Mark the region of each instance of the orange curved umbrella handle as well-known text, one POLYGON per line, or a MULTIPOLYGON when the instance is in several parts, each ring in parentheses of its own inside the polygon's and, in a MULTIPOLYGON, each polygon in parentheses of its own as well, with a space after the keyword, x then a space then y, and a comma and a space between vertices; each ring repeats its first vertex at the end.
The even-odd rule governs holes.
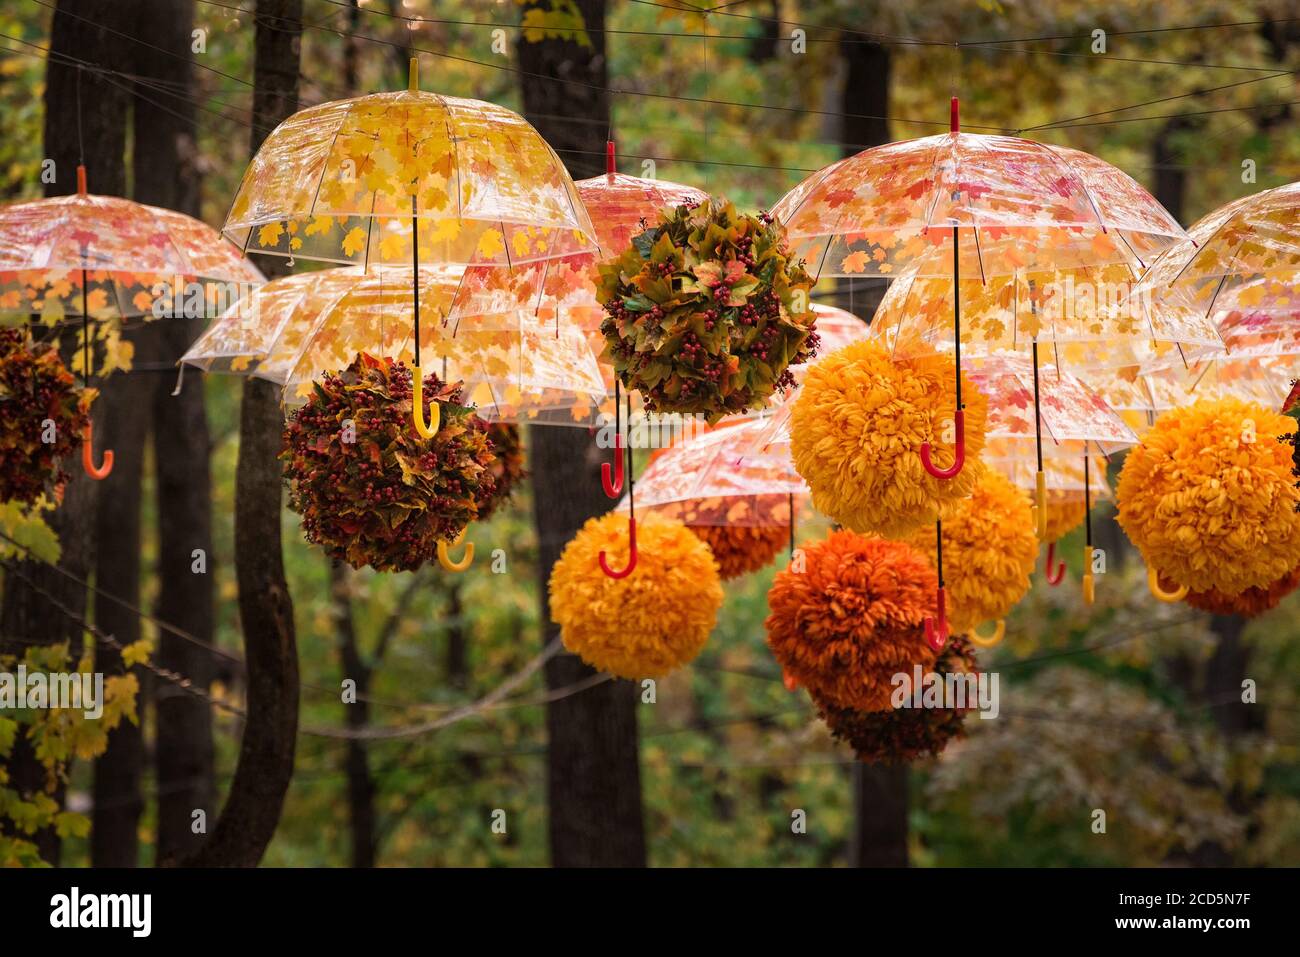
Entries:
POLYGON ((629 518, 628 526, 629 542, 629 562, 623 570, 612 570, 608 563, 607 554, 603 549, 599 554, 599 564, 605 575, 614 579, 626 578, 636 568, 638 555, 636 533, 636 523, 635 518, 629 518))
POLYGON ((1090 544, 1085 543, 1084 550, 1085 563, 1082 579, 1083 600, 1086 605, 1092 605, 1095 600, 1094 574, 1092 568, 1093 549, 1090 544))
POLYGON ((940 469, 934 465, 931 456, 931 443, 927 441, 920 447, 920 455, 923 466, 928 474, 936 478, 945 480, 954 478, 960 473, 964 465, 965 453, 964 410, 958 409, 955 413, 955 419, 956 438, 954 463, 947 469, 940 469))
POLYGON ((1159 580, 1159 574, 1154 567, 1149 566, 1147 578, 1149 589, 1152 595, 1159 600, 1166 603, 1175 603, 1185 598, 1189 590, 1187 586, 1180 586, 1173 591, 1165 591, 1161 586, 1159 580))
MULTIPOLYGON (((467 570, 473 562, 475 554, 474 542, 466 543, 464 557, 458 562, 454 562, 450 557, 448 551, 448 543, 439 541, 437 545, 437 556, 440 566, 446 571, 458 573, 467 570)), ((467 529, 462 529, 450 544, 454 546, 459 544, 464 540, 467 529)))
POLYGON ((1006 628, 1005 619, 998 619, 993 633, 988 637, 983 636, 976 628, 971 628, 967 635, 973 643, 980 647, 988 648, 998 644, 1005 638, 1006 628))
POLYGON ((87 426, 82 446, 82 460, 83 468, 87 475, 96 480, 102 480, 108 477, 112 471, 114 463, 114 454, 112 450, 104 450, 102 465, 96 467, 93 460, 93 422, 89 422, 87 426))
POLYGON ((436 402, 431 402, 429 406, 429 421, 425 421, 424 413, 423 388, 423 372, 420 366, 416 365, 412 367, 413 377, 412 381, 413 393, 412 403, 413 421, 417 432, 422 438, 431 439, 436 435, 440 425, 440 405, 436 402))

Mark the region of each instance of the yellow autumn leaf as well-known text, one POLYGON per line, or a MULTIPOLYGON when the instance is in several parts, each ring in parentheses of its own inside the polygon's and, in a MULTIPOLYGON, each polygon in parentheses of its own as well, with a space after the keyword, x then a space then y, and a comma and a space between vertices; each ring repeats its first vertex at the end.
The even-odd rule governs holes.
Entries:
POLYGON ((408 249, 407 237, 401 233, 393 231, 388 233, 379 244, 380 259, 385 262, 399 261, 404 258, 408 249))
POLYGON ((258 244, 263 247, 273 247, 277 245, 283 231, 280 222, 273 222, 265 225, 260 228, 258 232, 258 244))
POLYGON ((505 249, 504 241, 500 232, 494 229, 489 229, 484 231, 480 237, 477 247, 477 253, 481 258, 491 261, 495 261, 505 249))
POLYGON ((367 241, 367 231, 359 226, 358 226, 352 228, 345 237, 342 243, 342 249, 345 254, 350 257, 356 256, 365 248, 367 241))

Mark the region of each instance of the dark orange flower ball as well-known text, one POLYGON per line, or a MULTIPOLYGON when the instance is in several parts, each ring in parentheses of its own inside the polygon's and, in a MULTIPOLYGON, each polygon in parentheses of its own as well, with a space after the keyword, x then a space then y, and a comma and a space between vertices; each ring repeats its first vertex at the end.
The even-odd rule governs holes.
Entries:
POLYGON ((1214 590, 1198 592, 1190 590, 1184 599, 1192 607, 1217 615, 1238 615, 1248 618, 1252 618, 1276 607, 1280 601, 1300 585, 1300 566, 1265 587, 1254 586, 1232 596, 1214 590))
POLYGON ((730 580, 766 567, 789 542, 789 527, 770 526, 700 525, 688 526, 693 533, 708 545, 719 565, 720 575, 723 580, 730 580))
POLYGON ((924 638, 923 620, 933 613, 938 577, 927 559, 908 544, 864 537, 850 531, 836 531, 823 541, 805 547, 788 569, 778 572, 768 596, 770 612, 766 622, 768 644, 785 672, 796 682, 830 704, 862 710, 882 710, 890 707, 891 677, 901 671, 910 672, 915 663, 929 668, 937 655, 924 638))
MULTIPOLYGON (((828 725, 833 737, 849 744, 863 763, 898 764, 941 753, 951 740, 965 735, 965 715, 972 709, 930 708, 891 709, 886 711, 860 711, 828 704, 813 695, 820 717, 828 725)), ((934 671, 940 675, 978 673, 974 649, 965 637, 952 637, 935 663, 934 671)))

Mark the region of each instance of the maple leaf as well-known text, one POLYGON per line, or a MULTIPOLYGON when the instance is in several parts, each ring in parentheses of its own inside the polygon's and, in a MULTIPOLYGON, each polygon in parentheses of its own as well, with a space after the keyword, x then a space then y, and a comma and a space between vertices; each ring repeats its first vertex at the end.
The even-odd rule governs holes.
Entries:
POLYGON ((278 245, 283 230, 280 222, 274 222, 264 225, 259 229, 257 241, 260 246, 265 247, 273 247, 278 245))
POLYGON ((494 229, 488 229, 482 233, 477 244, 476 255, 485 260, 495 261, 505 249, 504 241, 500 232, 494 229))
POLYGON ((865 251, 859 250, 845 257, 841 265, 845 273, 861 273, 865 271, 866 267, 870 260, 869 256, 865 251))
POLYGON ((367 241, 367 231, 360 226, 356 226, 349 231, 342 241, 342 250, 348 257, 355 257, 365 248, 367 241))

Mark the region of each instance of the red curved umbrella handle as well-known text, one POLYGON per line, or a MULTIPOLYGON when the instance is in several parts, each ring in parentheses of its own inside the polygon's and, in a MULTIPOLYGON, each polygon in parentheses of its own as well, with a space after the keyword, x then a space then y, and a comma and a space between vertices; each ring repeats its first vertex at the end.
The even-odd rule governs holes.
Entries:
POLYGON ((937 593, 937 617, 926 617, 925 622, 925 639, 935 651, 941 651, 946 644, 949 634, 949 628, 946 613, 946 604, 945 587, 939 586, 937 593))
POLYGON ((934 465, 931 456, 931 444, 927 441, 921 446, 920 455, 923 466, 928 473, 935 478, 947 480, 956 477, 961 471, 964 465, 965 453, 964 410, 958 409, 955 413, 956 441, 954 463, 947 469, 940 469, 934 465))
POLYGON ((636 523, 634 518, 629 518, 628 526, 629 542, 629 561, 626 567, 619 571, 612 570, 608 563, 606 552, 602 550, 599 554, 599 565, 606 576, 616 579, 626 578, 635 569, 638 557, 636 535, 636 523))
POLYGON ((608 462, 602 463, 601 470, 603 491, 610 500, 616 498, 621 494, 624 483, 624 458, 622 451, 621 435, 615 435, 615 448, 616 452, 613 469, 608 462))
POLYGON ((93 422, 89 422, 87 426, 82 446, 82 460, 83 468, 87 475, 96 480, 102 480, 108 477, 112 471, 114 463, 114 454, 112 450, 104 450, 102 466, 96 467, 93 460, 93 422))
POLYGON ((1049 585, 1056 586, 1061 583, 1065 575, 1066 567, 1063 560, 1058 562, 1055 555, 1055 542, 1050 542, 1047 546, 1045 566, 1046 579, 1049 585))

